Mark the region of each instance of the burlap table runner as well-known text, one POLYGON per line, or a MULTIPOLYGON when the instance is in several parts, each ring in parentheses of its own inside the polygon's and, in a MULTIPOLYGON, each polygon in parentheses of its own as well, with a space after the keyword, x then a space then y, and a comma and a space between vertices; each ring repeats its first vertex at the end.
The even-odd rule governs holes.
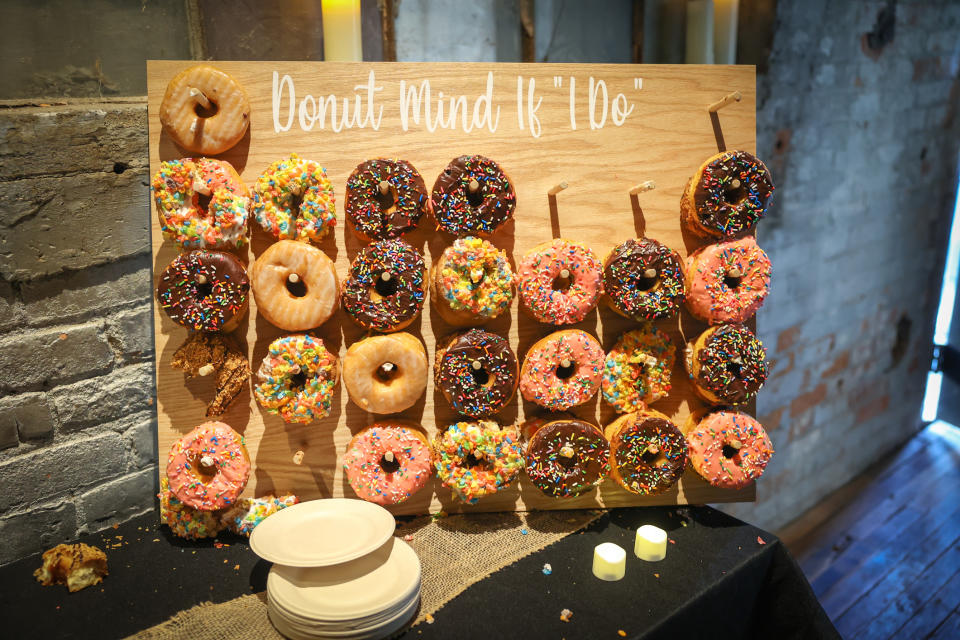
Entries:
MULTIPOLYGON (((422 566, 421 606, 415 624, 422 621, 471 585, 498 570, 586 526, 604 512, 594 510, 569 510, 546 512, 472 514, 456 515, 435 519, 425 515, 398 526, 396 535, 407 539, 420 558, 422 566)), ((235 640, 281 639, 268 620, 266 594, 262 592, 243 596, 221 604, 204 603, 176 615, 169 620, 132 636, 138 640, 218 640, 226 637, 235 640)))

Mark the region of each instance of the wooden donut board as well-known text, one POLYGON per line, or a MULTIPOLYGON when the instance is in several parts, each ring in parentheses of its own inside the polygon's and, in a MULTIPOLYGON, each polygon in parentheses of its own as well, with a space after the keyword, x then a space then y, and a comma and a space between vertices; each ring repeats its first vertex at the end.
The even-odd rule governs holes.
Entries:
MULTIPOLYGON (((213 62, 240 82, 250 96, 251 129, 240 143, 220 157, 233 163, 249 187, 269 164, 294 152, 323 164, 335 188, 338 220, 335 232, 321 243, 342 278, 362 245, 345 226, 342 208, 346 179, 359 162, 376 157, 405 157, 420 171, 429 189, 452 157, 478 153, 497 160, 512 179, 517 193, 516 221, 491 239, 517 262, 532 246, 556 236, 587 243, 601 258, 617 243, 644 233, 685 255, 703 243, 680 229, 679 201, 687 180, 704 160, 718 151, 718 140, 707 106, 738 90, 743 97, 717 113, 727 148, 755 152, 755 71, 753 66, 402 63, 213 62), (408 99, 406 129, 401 118, 401 84, 423 94, 424 81, 429 81, 431 116, 414 120, 415 105, 408 99), (453 98, 464 97, 468 118, 433 127, 441 94, 446 118, 453 98), (499 110, 495 131, 490 131, 492 117, 473 126, 473 114, 484 116, 488 96, 491 117, 499 110), (630 188, 651 179, 656 189, 630 197, 630 188), (310 121, 317 103, 328 105, 326 122, 310 121), (563 180, 570 186, 550 201, 548 191, 563 180), (368 103, 370 73, 374 73, 373 109, 368 103), (349 104, 348 127, 340 127, 345 102, 349 104), (296 112, 291 107, 288 77, 292 81, 296 112), (330 114, 331 94, 336 101, 336 120, 330 114), (576 128, 571 123, 571 87, 576 128)), ((339 463, 352 435, 379 419, 351 403, 341 382, 337 388, 331 416, 309 425, 290 425, 260 409, 247 388, 220 419, 243 434, 254 466, 244 496, 292 492, 302 499, 353 496, 339 463), (304 451, 301 465, 292 462, 297 451, 304 451)), ((711 487, 689 468, 676 488, 657 496, 639 497, 606 480, 598 489, 575 499, 548 499, 523 476, 509 488, 472 506, 460 504, 435 478, 408 502, 391 508, 395 514, 471 511, 517 511, 755 500, 755 486, 736 491, 711 487)), ((188 380, 170 365, 173 354, 189 332, 172 321, 154 304, 160 474, 172 443, 203 420, 213 392, 213 376, 188 380)), ((684 310, 678 318, 658 323, 678 346, 671 396, 652 405, 683 428, 690 411, 704 405, 694 397, 683 366, 683 344, 705 328, 684 310)), ((157 115, 167 83, 178 71, 196 63, 185 61, 148 61, 150 171, 157 172, 160 161, 189 156, 162 131, 157 115)), ((536 340, 556 330, 522 313, 515 299, 510 313, 484 327, 507 337, 520 359, 536 340)), ((285 333, 261 317, 251 296, 249 316, 232 336, 246 347, 254 373, 271 341, 285 333)), ((458 419, 433 385, 432 374, 424 397, 399 416, 421 423, 430 435, 458 419)), ((364 333, 341 310, 313 332, 341 357, 364 333)), ((636 325, 602 306, 579 325, 609 349, 621 333, 636 325)), ((429 305, 407 331, 423 339, 432 369, 435 341, 452 331, 429 305)), ((427 217, 410 240, 432 262, 453 239, 436 231, 427 217)), ((178 249, 163 237, 151 202, 153 265, 155 278, 172 261, 178 249)), ((571 412, 603 426, 617 416, 599 395, 571 412)), ((516 423, 546 412, 518 396, 498 416, 500 423, 516 423)), ((238 255, 249 263, 273 242, 251 219, 252 240, 238 255)))

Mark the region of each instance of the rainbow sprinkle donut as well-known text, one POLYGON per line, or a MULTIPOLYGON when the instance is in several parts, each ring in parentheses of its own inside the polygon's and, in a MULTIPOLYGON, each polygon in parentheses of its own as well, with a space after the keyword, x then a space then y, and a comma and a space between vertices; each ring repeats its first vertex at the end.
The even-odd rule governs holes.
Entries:
POLYGON ((502 427, 491 421, 459 422, 450 426, 433 440, 434 463, 439 479, 463 502, 474 504, 483 496, 495 493, 510 484, 524 467, 525 462, 518 432, 514 427, 502 427))
POLYGON ((248 190, 233 167, 226 161, 204 158, 186 158, 162 162, 159 171, 154 175, 151 186, 163 235, 184 249, 218 249, 243 247, 246 241, 249 200, 248 190))
POLYGON ((268 354, 263 360, 257 373, 260 383, 255 386, 254 394, 259 404, 270 413, 277 414, 287 423, 307 423, 329 416, 332 404, 333 391, 338 381, 339 373, 337 358, 326 349, 322 340, 306 335, 295 335, 277 339, 269 345, 268 354))
POLYGON ((231 508, 225 511, 221 518, 221 524, 233 533, 249 537, 255 527, 268 517, 287 507, 298 503, 299 499, 295 495, 289 494, 279 497, 271 495, 260 498, 245 498, 240 500, 231 508))
POLYGON ((189 539, 198 539, 214 537, 224 528, 219 511, 202 511, 186 506, 170 491, 168 478, 162 477, 160 491, 158 495, 160 501, 161 521, 165 522, 178 537, 189 539))
POLYGON ((438 311, 449 323, 460 325, 489 321, 508 310, 514 295, 516 278, 510 266, 506 253, 486 240, 469 236, 457 240, 443 252, 432 272, 431 283, 434 301, 438 311))
POLYGON ((253 192, 253 214, 260 225, 278 240, 286 239, 318 242, 336 225, 336 218, 333 187, 323 167, 314 161, 301 159, 297 154, 291 154, 290 158, 275 162, 257 179, 253 192))
POLYGON ((649 323, 642 327, 622 334, 608 354, 605 361, 601 386, 603 398, 618 411, 626 413, 645 410, 647 405, 667 396, 671 388, 671 377, 675 359, 675 349, 668 335, 649 323))

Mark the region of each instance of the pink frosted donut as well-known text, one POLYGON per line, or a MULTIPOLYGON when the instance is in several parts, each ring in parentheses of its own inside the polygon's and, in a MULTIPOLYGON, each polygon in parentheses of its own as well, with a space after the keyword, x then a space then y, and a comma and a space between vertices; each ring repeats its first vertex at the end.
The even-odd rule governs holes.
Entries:
POLYGON ((542 243, 526 253, 518 269, 519 287, 519 298, 526 311, 539 321, 556 325, 579 323, 595 307, 602 292, 602 264, 592 250, 582 245, 560 239, 556 239, 546 243, 542 243))
POLYGON ((398 421, 376 423, 358 433, 347 446, 343 464, 343 468, 352 489, 361 499, 383 505, 397 504, 403 502, 425 486, 432 473, 433 467, 429 442, 419 427, 398 421))
POLYGON ((695 470, 713 486, 737 489, 742 488, 761 476, 774 451, 770 439, 761 425, 747 414, 731 411, 721 410, 707 414, 687 435, 689 459, 695 470))
POLYGON ((173 444, 169 454, 166 470, 170 490, 184 505, 202 511, 211 511, 223 509, 233 504, 245 487, 250 474, 251 464, 242 436, 225 423, 210 421, 198 426, 173 444))
POLYGON ((686 286, 686 303, 689 310, 694 316, 711 324, 732 323, 742 323, 754 315, 763 302, 769 290, 771 266, 768 256, 757 244, 754 238, 749 236, 738 240, 726 241, 704 247, 690 255, 687 260, 686 286))
POLYGON ((587 402, 597 391, 600 385, 604 360, 604 353, 599 342, 589 334, 579 330, 563 330, 551 334, 534 344, 527 352, 520 374, 519 389, 525 399, 554 411, 563 410, 587 402))

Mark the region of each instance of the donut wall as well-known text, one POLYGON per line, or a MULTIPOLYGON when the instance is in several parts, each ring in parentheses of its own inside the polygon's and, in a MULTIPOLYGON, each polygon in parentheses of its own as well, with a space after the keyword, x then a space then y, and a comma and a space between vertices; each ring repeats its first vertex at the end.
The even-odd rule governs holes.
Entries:
MULTIPOLYGON (((512 181, 517 196, 514 218, 488 238, 517 263, 530 248, 556 237, 587 244, 601 259, 625 239, 646 236, 667 245, 684 257, 708 242, 681 229, 680 200, 689 179, 722 143, 730 150, 755 151, 755 70, 751 66, 397 63, 212 62, 244 86, 250 101, 250 127, 241 142, 218 157, 231 163, 249 187, 273 163, 294 153, 323 165, 333 186, 337 213, 336 228, 316 245, 332 260, 341 281, 364 244, 346 227, 343 207, 347 179, 358 165, 374 157, 407 159, 422 175, 428 191, 454 157, 478 154, 496 161, 512 181), (742 98, 711 115, 707 107, 736 91, 742 98)), ((259 407, 250 390, 271 341, 288 334, 267 321, 251 295, 249 312, 231 336, 247 353, 254 377, 219 419, 243 434, 253 468, 243 497, 293 492, 302 499, 355 496, 342 470, 345 448, 356 433, 383 418, 352 403, 342 382, 336 386, 330 416, 309 424, 291 424, 259 407)), ((407 501, 389 508, 397 514, 468 511, 511 511, 755 500, 755 485, 729 490, 709 485, 688 466, 680 482, 664 493, 645 497, 626 491, 609 478, 587 494, 568 499, 548 498, 523 474, 511 486, 472 505, 460 502, 435 478, 407 501)), ((170 362, 189 332, 154 305, 160 467, 162 474, 171 444, 203 421, 214 392, 214 376, 187 377, 170 362)), ((532 344, 561 328, 586 330, 608 351, 622 333, 639 325, 601 304, 576 325, 558 327, 542 323, 520 309, 516 296, 509 311, 482 327, 507 339, 521 362, 532 344)), ((420 424, 430 437, 461 419, 432 381, 435 346, 454 331, 428 300, 422 313, 404 330, 423 341, 431 369, 426 391, 412 407, 393 416, 420 424)), ((651 406, 684 430, 690 413, 706 405, 695 396, 684 367, 684 346, 708 327, 683 309, 678 317, 654 323, 672 339, 677 353, 670 394, 651 406)), ((150 174, 164 161, 188 156, 160 126, 159 109, 169 81, 193 61, 149 61, 148 66, 150 174)), ((369 335, 340 310, 311 333, 342 359, 350 345, 369 335)), ((433 218, 426 214, 415 231, 405 237, 431 265, 455 237, 436 230, 433 218)), ((178 247, 162 235, 155 203, 151 202, 152 242, 155 278, 176 258, 178 247)), ((550 413, 517 394, 492 420, 513 425, 550 413)), ((598 392, 590 401, 567 412, 604 428, 619 416, 598 392)), ((250 243, 234 254, 248 267, 275 242, 251 217, 250 243)))

